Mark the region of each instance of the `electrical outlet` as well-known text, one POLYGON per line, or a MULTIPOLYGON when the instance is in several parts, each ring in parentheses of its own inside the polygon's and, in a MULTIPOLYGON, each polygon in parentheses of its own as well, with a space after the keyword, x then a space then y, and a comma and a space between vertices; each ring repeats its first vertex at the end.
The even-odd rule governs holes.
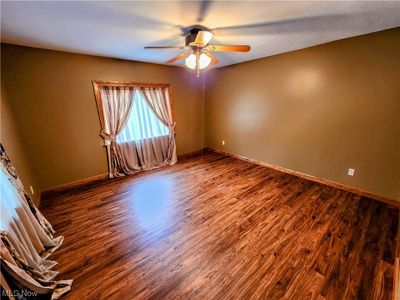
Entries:
POLYGON ((347 175, 352 176, 356 175, 355 174, 355 169, 351 168, 349 168, 348 171, 347 175))
POLYGON ((222 140, 222 144, 224 147, 225 144, 225 140, 222 140))
POLYGON ((30 190, 32 195, 34 194, 34 190, 32 186, 30 186, 30 190))

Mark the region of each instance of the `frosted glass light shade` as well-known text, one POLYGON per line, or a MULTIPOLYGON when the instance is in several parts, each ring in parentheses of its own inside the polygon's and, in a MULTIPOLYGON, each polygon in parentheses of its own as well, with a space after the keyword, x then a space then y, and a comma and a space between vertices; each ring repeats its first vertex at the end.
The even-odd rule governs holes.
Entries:
MULTIPOLYGON (((205 53, 201 53, 199 57, 199 68, 202 69, 207 67, 211 62, 211 58, 207 55, 205 53)), ((196 67, 196 55, 194 54, 190 54, 185 60, 185 65, 190 68, 193 69, 197 68, 196 67)))

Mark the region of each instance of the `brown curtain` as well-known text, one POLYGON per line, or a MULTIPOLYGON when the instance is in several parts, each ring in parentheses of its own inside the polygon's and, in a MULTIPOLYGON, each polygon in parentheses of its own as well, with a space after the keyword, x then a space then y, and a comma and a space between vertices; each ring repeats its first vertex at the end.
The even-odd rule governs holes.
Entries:
POLYGON ((56 299, 71 288, 72 280, 54 280, 58 272, 50 270, 56 265, 56 261, 46 259, 63 243, 63 236, 53 237, 54 231, 49 223, 40 212, 26 192, 2 145, 0 143, 0 160, 1 192, 0 213, 1 211, 0 235, 1 278, 10 281, 9 286, 15 286, 21 289, 26 289, 41 294, 51 295, 51 299, 56 299))
MULTIPOLYGON (((138 171, 151 169, 170 164, 175 164, 177 160, 176 154, 175 135, 174 129, 175 125, 172 115, 168 88, 145 88, 131 87, 99 86, 100 92, 104 127, 100 135, 104 138, 107 149, 109 165, 109 178, 133 174, 138 171), (169 129, 169 136, 164 136, 154 137, 118 143, 117 138, 118 134, 122 131, 127 123, 134 99, 135 91, 140 94, 160 121, 169 129)), ((135 126, 140 126, 140 124, 135 124, 135 126)))

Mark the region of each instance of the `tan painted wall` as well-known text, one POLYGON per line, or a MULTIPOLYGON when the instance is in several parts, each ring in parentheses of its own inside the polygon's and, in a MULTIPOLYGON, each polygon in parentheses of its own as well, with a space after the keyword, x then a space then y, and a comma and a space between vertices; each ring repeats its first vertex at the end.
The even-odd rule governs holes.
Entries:
POLYGON ((207 145, 218 149, 345 184, 381 195, 400 199, 400 28, 352 38, 280 55, 219 69, 207 75, 206 104, 206 127, 207 145), (346 176, 348 167, 356 168, 355 177, 346 176), (221 140, 225 140, 227 145, 221 146, 221 140))
POLYGON ((2 101, 2 138, 25 183, 42 189, 107 172, 106 157, 101 140, 98 136, 99 124, 91 82, 97 80, 168 82, 173 86, 175 116, 177 123, 177 139, 178 153, 185 153, 208 146, 359 188, 381 195, 400 199, 400 58, 400 30, 396 29, 344 40, 216 70, 207 74, 208 82, 205 96, 202 81, 197 80, 191 71, 170 67, 7 45, 2 44, 2 95, 7 101, 2 101), (350 166, 356 169, 356 177, 350 177, 345 174, 350 166), (207 142, 203 141, 204 127, 207 134, 207 142), (223 138, 227 145, 220 145, 223 138))
POLYGON ((175 118, 177 123, 177 150, 179 154, 204 148, 204 108, 203 81, 196 78, 192 73, 180 68, 75 54, 2 44, 1 63, 2 85, 12 104, 17 124, 21 129, 21 135, 37 176, 40 190, 107 172, 106 154, 102 145, 102 140, 98 135, 100 127, 92 86, 92 80, 111 80, 127 82, 139 82, 172 83, 175 118))
POLYGON ((27 191, 31 196, 35 203, 38 204, 39 200, 39 190, 34 170, 26 151, 26 148, 21 138, 20 132, 16 124, 14 117, 14 113, 12 112, 9 100, 3 88, 1 89, 0 120, 0 140, 13 164, 16 168, 19 175, 27 191), (31 185, 35 191, 33 195, 30 189, 31 185))

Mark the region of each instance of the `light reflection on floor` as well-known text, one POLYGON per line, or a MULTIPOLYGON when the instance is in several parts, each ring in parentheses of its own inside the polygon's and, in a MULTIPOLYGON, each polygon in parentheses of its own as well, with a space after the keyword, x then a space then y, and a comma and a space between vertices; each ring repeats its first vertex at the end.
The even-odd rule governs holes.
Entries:
POLYGON ((137 182, 129 188, 129 190, 131 197, 131 207, 133 211, 133 217, 135 220, 135 224, 147 233, 159 233, 171 226, 175 212, 172 203, 174 189, 174 182, 168 175, 161 175, 155 177, 147 178, 143 181, 137 182))

